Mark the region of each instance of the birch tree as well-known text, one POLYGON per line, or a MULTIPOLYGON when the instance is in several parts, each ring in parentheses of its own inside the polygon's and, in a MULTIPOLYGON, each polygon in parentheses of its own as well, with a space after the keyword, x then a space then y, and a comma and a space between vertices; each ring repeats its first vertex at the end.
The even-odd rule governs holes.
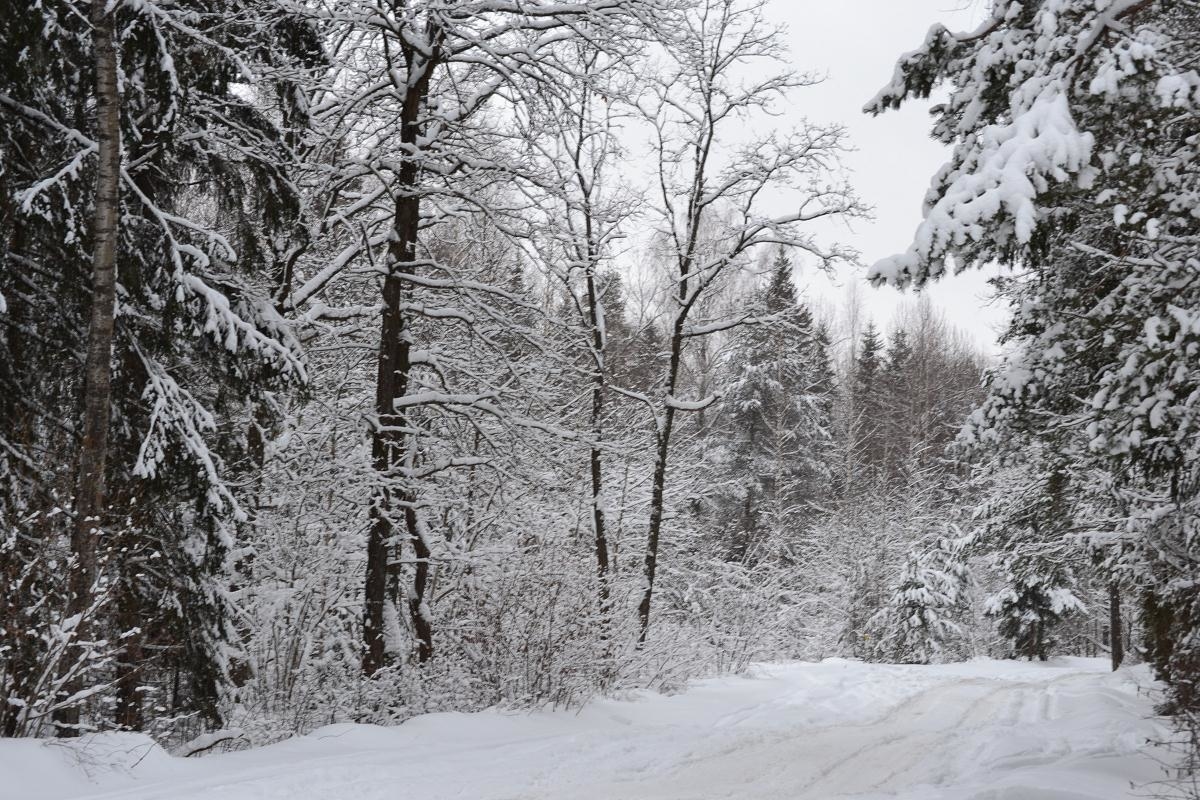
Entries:
POLYGON ((839 127, 808 124, 795 131, 769 133, 738 142, 749 120, 759 121, 793 90, 814 83, 813 77, 780 69, 744 80, 740 72, 750 64, 779 63, 784 54, 778 33, 765 18, 764 3, 735 0, 706 0, 663 20, 669 57, 641 104, 651 131, 657 188, 653 211, 669 264, 668 357, 661 394, 643 399, 653 411, 656 443, 644 565, 644 586, 638 611, 642 641, 648 635, 660 543, 664 528, 672 439, 678 413, 702 410, 714 402, 715 396, 689 398, 677 396, 685 349, 692 340, 745 324, 769 324, 770 320, 737 311, 720 317, 698 318, 692 313, 725 276, 744 266, 746 257, 758 246, 782 244, 798 249, 823 265, 854 258, 847 248, 821 245, 806 227, 822 218, 855 216, 864 212, 850 190, 837 176, 837 161, 845 136, 839 127), (765 194, 790 188, 787 210, 768 211, 765 194), (717 244, 710 250, 700 248, 705 238, 717 244))

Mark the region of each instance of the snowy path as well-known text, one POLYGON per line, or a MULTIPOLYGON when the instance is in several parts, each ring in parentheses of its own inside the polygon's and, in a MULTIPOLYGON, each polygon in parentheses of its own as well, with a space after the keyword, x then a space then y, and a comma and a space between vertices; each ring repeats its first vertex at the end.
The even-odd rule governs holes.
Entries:
POLYGON ((904 798, 934 800, 1102 800, 1135 796, 1131 786, 1157 780, 1162 774, 1144 742, 1162 731, 1151 718, 1143 671, 1106 672, 1102 662, 1074 659, 1049 665, 985 662, 937 667, 877 666, 843 662, 762 666, 756 677, 705 681, 680 696, 594 702, 581 713, 428 715, 391 729, 344 725, 259 750, 183 761, 156 751, 126 753, 123 758, 147 756, 131 771, 97 770, 95 746, 91 752, 93 784, 84 784, 79 766, 64 766, 67 751, 30 742, 0 743, 0 796, 13 800, 85 797, 95 800, 370 800, 399 798, 493 800, 710 800, 721 798, 904 798), (28 786, 27 794, 8 795, 3 786, 28 786), (25 772, 5 780, 5 769, 25 772))

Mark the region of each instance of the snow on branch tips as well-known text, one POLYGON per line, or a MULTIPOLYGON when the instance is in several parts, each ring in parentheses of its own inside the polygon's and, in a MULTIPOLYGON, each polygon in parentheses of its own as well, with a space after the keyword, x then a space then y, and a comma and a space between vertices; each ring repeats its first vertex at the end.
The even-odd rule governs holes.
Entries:
POLYGON ((205 436, 216 431, 215 417, 191 393, 179 385, 161 364, 145 355, 139 348, 138 353, 148 378, 143 398, 150 403, 150 417, 133 470, 138 477, 155 478, 174 452, 178 452, 198 467, 200 475, 207 485, 206 500, 218 512, 231 511, 235 519, 244 519, 245 515, 232 492, 221 476, 219 459, 209 448, 205 436))
POLYGON ((999 222, 1001 238, 1021 247, 1028 244, 1045 214, 1038 201, 1056 183, 1085 179, 1095 136, 1076 129, 1062 80, 1050 80, 1026 108, 1013 107, 1013 121, 986 126, 956 148, 953 162, 939 175, 912 244, 904 254, 884 259, 870 267, 869 280, 900 286, 919 285, 944 273, 946 261, 956 250, 983 240, 985 226, 999 222))
POLYGON ((307 381, 307 373, 298 342, 295 338, 290 325, 265 298, 246 298, 235 306, 227 295, 213 288, 197 275, 181 271, 176 276, 178 281, 176 299, 181 302, 190 297, 199 299, 202 303, 204 319, 202 331, 232 354, 246 348, 259 355, 262 359, 291 374, 301 382, 307 381))

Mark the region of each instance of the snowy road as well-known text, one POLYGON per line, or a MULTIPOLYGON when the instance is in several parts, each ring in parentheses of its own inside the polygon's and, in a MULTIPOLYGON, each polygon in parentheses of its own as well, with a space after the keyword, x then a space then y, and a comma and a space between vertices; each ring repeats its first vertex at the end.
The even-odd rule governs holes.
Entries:
POLYGON ((185 761, 127 746, 121 758, 142 758, 133 770, 109 771, 97 765, 108 758, 93 747, 85 763, 92 782, 88 784, 67 750, 28 742, 0 743, 0 796, 13 800, 85 797, 97 800, 373 800, 465 798, 471 800, 715 800, 719 798, 907 798, 925 800, 1100 800, 1134 797, 1132 786, 1158 780, 1162 772, 1144 744, 1162 731, 1152 718, 1142 670, 1109 674, 1102 662, 1077 659, 1045 665, 990 661, 935 667, 876 666, 845 662, 762 666, 754 677, 703 681, 683 695, 595 702, 580 713, 429 715, 392 729, 342 725, 263 749, 185 761), (15 786, 27 794, 7 794, 5 787, 15 786))

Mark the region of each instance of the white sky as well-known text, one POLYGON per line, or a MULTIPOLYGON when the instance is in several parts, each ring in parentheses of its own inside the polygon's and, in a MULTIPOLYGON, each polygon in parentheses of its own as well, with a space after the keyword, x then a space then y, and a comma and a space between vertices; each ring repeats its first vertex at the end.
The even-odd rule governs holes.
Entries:
MULTIPOLYGON (((794 92, 794 104, 780 124, 806 117, 815 122, 839 122, 847 127, 854 151, 846 159, 852 181, 862 198, 876 209, 874 221, 858 221, 833 231, 839 241, 861 250, 865 264, 906 249, 921 215, 921 201, 933 175, 946 159, 949 150, 929 137, 928 103, 914 103, 876 118, 863 114, 860 109, 890 78, 898 56, 919 46, 929 26, 939 20, 954 30, 971 29, 985 11, 980 0, 770 0, 771 17, 787 26, 786 37, 791 46, 794 69, 828 73, 825 83, 794 92)), ((991 298, 984 274, 975 271, 947 279, 926 290, 951 322, 974 337, 985 351, 996 352, 995 335, 1006 315, 991 298)), ((904 295, 890 288, 871 288, 863 278, 864 270, 841 270, 832 282, 811 266, 798 272, 797 280, 811 294, 839 304, 853 282, 860 284, 866 312, 885 330, 904 295)))

